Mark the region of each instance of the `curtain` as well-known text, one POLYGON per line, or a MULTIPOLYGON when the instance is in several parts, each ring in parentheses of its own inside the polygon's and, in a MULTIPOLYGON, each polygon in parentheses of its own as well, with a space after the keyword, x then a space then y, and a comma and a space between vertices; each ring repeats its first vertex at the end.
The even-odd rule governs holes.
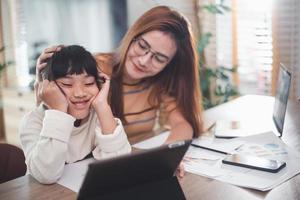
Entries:
POLYGON ((300 99, 300 80, 299 82, 300 65, 299 61, 300 57, 300 15, 298 14, 300 10, 300 2, 297 0, 274 0, 273 9, 273 20, 272 18, 273 25, 273 47, 274 56, 273 69, 272 90, 275 95, 279 68, 279 63, 283 63, 292 73, 292 84, 290 90, 290 98, 296 99, 300 99))

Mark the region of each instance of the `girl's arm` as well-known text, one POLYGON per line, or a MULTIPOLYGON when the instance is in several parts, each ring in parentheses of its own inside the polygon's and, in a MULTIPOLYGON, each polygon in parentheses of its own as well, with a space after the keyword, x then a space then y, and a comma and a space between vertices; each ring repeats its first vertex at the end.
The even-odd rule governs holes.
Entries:
POLYGON ((55 110, 50 110, 44 111, 42 105, 41 105, 30 113, 26 115, 23 119, 19 130, 22 147, 25 154, 26 162, 29 173, 40 182, 46 184, 55 183, 62 175, 66 159, 68 148, 68 142, 73 128, 73 124, 75 120, 73 117, 65 113, 55 110))
POLYGON ((101 72, 100 76, 104 77, 105 81, 102 86, 99 92, 93 101, 92 104, 96 112, 102 132, 104 135, 113 133, 117 125, 116 121, 114 118, 111 108, 108 103, 107 101, 109 90, 110 85, 110 81, 109 77, 105 74, 101 72))
POLYGON ((96 129, 96 148, 93 152, 94 158, 99 159, 105 157, 109 157, 121 154, 128 153, 132 150, 128 140, 125 132, 121 122, 119 119, 114 118, 111 108, 108 103, 107 100, 110 84, 110 79, 106 74, 102 73, 99 75, 105 78, 105 82, 102 87, 98 94, 94 99, 92 104, 96 112, 99 124, 96 129))
POLYGON ((66 159, 68 142, 73 128, 73 124, 75 120, 72 116, 66 114, 68 106, 67 100, 56 84, 56 82, 45 80, 40 83, 39 97, 47 106, 50 110, 43 111, 43 106, 41 105, 34 111, 25 117, 21 126, 20 129, 21 142, 23 147, 29 172, 39 181, 46 184, 56 182, 62 174, 66 159))

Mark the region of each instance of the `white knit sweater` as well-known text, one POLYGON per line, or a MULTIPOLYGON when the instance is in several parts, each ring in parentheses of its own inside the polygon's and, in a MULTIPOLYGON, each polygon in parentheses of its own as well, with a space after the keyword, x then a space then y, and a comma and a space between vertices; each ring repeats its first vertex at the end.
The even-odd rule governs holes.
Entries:
POLYGON ((19 130, 20 134, 21 142, 25 154, 27 167, 30 174, 40 182, 46 184, 54 183, 61 177, 66 163, 72 163, 82 159, 92 152, 95 159, 105 158, 127 153, 131 152, 131 147, 127 139, 127 137, 120 120, 117 118, 117 126, 112 134, 104 135, 101 132, 95 111, 91 111, 87 122, 78 127, 74 127, 75 118, 68 114, 55 110, 44 110, 42 106, 41 106, 24 116, 19 130))

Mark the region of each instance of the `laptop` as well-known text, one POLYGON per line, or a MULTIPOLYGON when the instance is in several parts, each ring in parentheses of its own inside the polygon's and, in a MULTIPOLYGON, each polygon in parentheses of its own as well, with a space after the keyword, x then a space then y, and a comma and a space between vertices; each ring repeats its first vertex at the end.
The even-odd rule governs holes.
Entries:
POLYGON ((89 164, 88 170, 78 195, 78 200, 85 199, 185 199, 184 195, 175 175, 174 174, 176 170, 191 142, 191 140, 184 141, 181 141, 146 150, 134 152, 133 153, 99 161, 89 164))
POLYGON ((283 132, 284 123, 287 106, 288 99, 289 95, 289 90, 291 83, 291 74, 287 69, 282 63, 280 63, 280 67, 276 93, 274 106, 273 113, 273 121, 279 134, 279 137, 281 137, 283 132))
MULTIPOLYGON (((291 82, 291 74, 284 65, 280 63, 277 86, 276 91, 275 100, 272 117, 274 123, 276 128, 273 132, 280 137, 282 136, 283 129, 289 94, 289 90, 291 82)), ((260 129, 253 129, 253 125, 247 121, 217 121, 215 127, 214 135, 218 138, 227 138, 242 137, 260 133, 260 129)))

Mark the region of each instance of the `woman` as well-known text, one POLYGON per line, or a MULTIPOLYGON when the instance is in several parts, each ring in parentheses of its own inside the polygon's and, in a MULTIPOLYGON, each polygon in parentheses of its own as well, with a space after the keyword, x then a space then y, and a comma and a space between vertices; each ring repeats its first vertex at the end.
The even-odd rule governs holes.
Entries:
MULTIPOLYGON (((198 60, 190 25, 185 17, 176 11, 166 6, 159 6, 149 10, 136 21, 126 34, 123 39, 120 46, 116 52, 105 54, 100 53, 95 55, 100 70, 110 76, 111 80, 110 97, 110 104, 114 115, 122 120, 127 134, 129 138, 133 137, 142 132, 148 132, 153 130, 158 121, 161 125, 169 128, 171 132, 167 142, 177 140, 188 139, 199 136, 202 131, 201 102, 200 88, 198 70, 198 60)), ((51 57, 54 51, 59 51, 60 47, 56 46, 45 50, 38 60, 37 65, 38 70, 42 69, 45 65, 45 60, 51 57)))
POLYGON ((97 64, 93 56, 82 47, 74 45, 62 48, 59 52, 55 52, 42 72, 43 80, 40 86, 39 95, 44 104, 38 107, 24 117, 20 130, 20 136, 23 149, 25 154, 27 167, 31 175, 37 179, 41 183, 47 184, 56 182, 61 176, 64 169, 65 163, 72 163, 83 159, 91 154, 97 159, 105 158, 127 153, 131 152, 131 147, 124 131, 121 121, 113 117, 113 114, 107 100, 110 84, 109 78, 104 74, 100 74, 105 80, 101 87, 100 77, 98 75, 97 64))

